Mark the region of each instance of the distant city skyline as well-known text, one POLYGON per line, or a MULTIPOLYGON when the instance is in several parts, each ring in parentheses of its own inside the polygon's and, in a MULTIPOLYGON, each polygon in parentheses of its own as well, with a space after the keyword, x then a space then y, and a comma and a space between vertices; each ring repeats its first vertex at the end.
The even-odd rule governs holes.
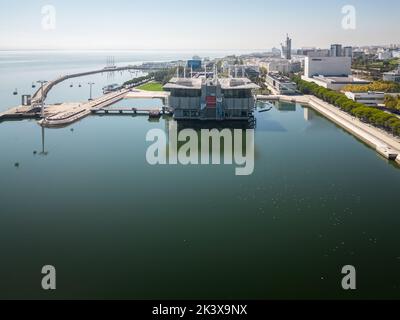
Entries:
POLYGON ((0 50, 177 50, 181 51, 232 50, 266 51, 274 47, 279 48, 288 33, 293 40, 292 48, 311 47, 329 48, 331 43, 339 43, 345 46, 387 45, 400 42, 397 25, 397 15, 400 10, 400 2, 396 0, 385 0, 378 2, 373 0, 333 1, 308 0, 305 4, 292 0, 273 1, 265 0, 249 0, 244 4, 226 0, 212 1, 172 0, 168 1, 154 0, 150 2, 123 0, 108 1, 98 0, 79 1, 75 0, 65 1, 57 0, 20 2, 8 0, 0 0, 0 50), (342 26, 343 15, 342 8, 348 4, 356 8, 356 29, 346 31, 342 26), (54 23, 54 29, 42 27, 54 23), (50 9, 55 8, 55 17, 50 9))

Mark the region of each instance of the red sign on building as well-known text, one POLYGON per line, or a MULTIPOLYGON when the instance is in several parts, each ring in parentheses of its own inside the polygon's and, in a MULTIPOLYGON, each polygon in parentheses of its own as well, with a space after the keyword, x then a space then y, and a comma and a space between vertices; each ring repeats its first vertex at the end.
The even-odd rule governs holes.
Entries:
POLYGON ((216 97, 214 96, 208 96, 207 95, 206 100, 207 107, 214 108, 216 107, 216 97))

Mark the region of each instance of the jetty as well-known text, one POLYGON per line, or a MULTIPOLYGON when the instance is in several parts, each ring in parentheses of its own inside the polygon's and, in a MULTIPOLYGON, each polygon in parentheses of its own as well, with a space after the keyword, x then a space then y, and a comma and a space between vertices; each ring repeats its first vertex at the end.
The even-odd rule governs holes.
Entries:
POLYGON ((67 80, 74 78, 82 77, 91 75, 98 74, 122 71, 132 70, 145 71, 155 71, 155 69, 151 69, 139 66, 127 65, 129 66, 117 67, 111 69, 106 67, 106 68, 90 71, 72 74, 65 75, 61 76, 54 80, 48 82, 43 85, 43 88, 39 88, 33 95, 31 101, 31 105, 39 104, 46 99, 48 94, 53 87, 58 84, 67 80))

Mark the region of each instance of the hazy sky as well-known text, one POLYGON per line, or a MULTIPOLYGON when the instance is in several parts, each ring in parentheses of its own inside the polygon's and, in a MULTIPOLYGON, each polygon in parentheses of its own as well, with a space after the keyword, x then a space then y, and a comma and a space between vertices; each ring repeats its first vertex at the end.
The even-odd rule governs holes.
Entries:
POLYGON ((326 47, 332 43, 341 43, 345 45, 359 45, 400 43, 399 19, 400 1, 396 0, 257 0, 240 1, 236 0, 105 0, 0 0, 0 49, 139 49, 148 50, 157 49, 180 50, 266 50, 274 46, 278 47, 288 32, 293 39, 293 47, 312 46, 326 47), (356 9, 357 26, 355 30, 343 30, 342 25, 342 7, 346 5, 353 5, 356 9), (42 21, 49 21, 42 13, 42 7, 50 4, 56 9, 55 30, 43 30, 42 21))

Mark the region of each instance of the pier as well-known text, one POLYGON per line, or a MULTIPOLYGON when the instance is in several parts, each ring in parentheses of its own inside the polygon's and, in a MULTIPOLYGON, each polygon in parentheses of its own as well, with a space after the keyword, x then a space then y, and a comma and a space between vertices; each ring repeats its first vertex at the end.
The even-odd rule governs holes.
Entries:
POLYGON ((69 79, 75 78, 92 75, 101 73, 105 73, 123 71, 131 70, 146 71, 155 71, 155 69, 150 69, 138 66, 125 66, 123 67, 109 68, 105 68, 97 70, 79 73, 67 75, 62 76, 43 85, 43 94, 42 92, 42 88, 40 88, 36 91, 32 97, 31 102, 32 105, 39 104, 46 99, 47 96, 51 89, 56 85, 69 79))
MULTIPOLYGON (((80 103, 72 102, 50 105, 46 105, 44 114, 45 118, 39 121, 39 124, 45 127, 52 127, 65 126, 77 121, 91 114, 98 115, 126 114, 141 115, 147 115, 152 118, 156 118, 166 114, 171 114, 172 110, 165 106, 161 108, 129 108, 125 107, 119 108, 107 108, 117 102, 127 98, 132 99, 162 99, 166 106, 170 94, 166 92, 158 92, 144 91, 136 89, 122 89, 118 91, 106 94, 92 101, 80 103)), ((4 120, 41 119, 41 106, 21 106, 12 108, 7 111, 0 114, 0 121, 4 120)))
POLYGON ((92 109, 91 112, 92 114, 99 115, 146 115, 150 117, 151 118, 158 118, 166 114, 171 114, 172 111, 168 108, 163 107, 161 108, 129 108, 123 107, 121 108, 112 108, 92 109))
POLYGON ((63 104, 58 108, 54 106, 45 113, 45 118, 40 121, 39 124, 46 127, 51 127, 64 126, 70 124, 83 118, 91 114, 93 110, 99 110, 103 108, 107 107, 123 99, 130 89, 124 89, 117 92, 110 93, 103 96, 99 98, 77 106, 74 104, 63 104))

